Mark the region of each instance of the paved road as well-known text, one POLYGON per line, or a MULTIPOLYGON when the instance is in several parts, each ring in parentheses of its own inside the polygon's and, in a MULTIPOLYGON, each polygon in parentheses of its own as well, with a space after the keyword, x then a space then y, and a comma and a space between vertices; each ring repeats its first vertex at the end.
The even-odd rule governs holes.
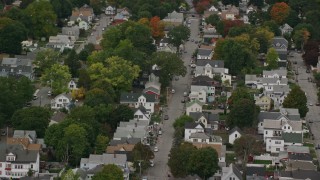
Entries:
MULTIPOLYGON (((297 65, 293 66, 296 70, 298 67, 298 83, 302 89, 302 90, 306 92, 307 96, 308 104, 312 103, 314 105, 312 106, 307 106, 309 107, 309 111, 306 116, 306 121, 308 122, 312 121, 314 123, 309 123, 312 132, 315 138, 314 143, 316 145, 320 144, 320 130, 319 132, 320 126, 320 117, 319 119, 320 111, 320 107, 315 105, 317 102, 317 91, 316 84, 308 81, 308 77, 312 77, 312 73, 306 73, 306 67, 304 64, 301 55, 303 54, 294 53, 294 57, 288 59, 294 60, 292 61, 297 61, 297 65)), ((320 150, 317 151, 317 156, 320 161, 320 150)))
MULTIPOLYGON (((175 89, 175 94, 172 95, 168 103, 168 107, 167 112, 169 116, 169 120, 164 121, 162 129, 163 130, 162 135, 159 139, 157 146, 159 149, 159 151, 155 153, 154 167, 150 167, 145 174, 148 176, 148 180, 164 180, 168 178, 167 174, 168 174, 169 169, 167 165, 169 152, 172 146, 174 131, 173 124, 174 120, 180 116, 184 113, 184 105, 181 101, 183 97, 183 93, 189 89, 191 75, 190 77, 190 67, 189 67, 192 55, 197 46, 198 45, 190 41, 185 44, 185 50, 188 52, 182 54, 182 58, 186 67, 188 68, 188 74, 184 77, 180 77, 179 80, 172 82, 172 88, 175 89)), ((191 28, 191 34, 190 39, 199 40, 198 35, 198 30, 199 20, 195 18, 191 20, 190 30, 191 28)))
POLYGON ((50 87, 41 87, 40 89, 39 87, 38 98, 36 100, 32 100, 31 102, 32 106, 42 106, 42 107, 46 105, 47 105, 47 106, 51 104, 51 97, 48 96, 48 92, 50 89, 50 87))

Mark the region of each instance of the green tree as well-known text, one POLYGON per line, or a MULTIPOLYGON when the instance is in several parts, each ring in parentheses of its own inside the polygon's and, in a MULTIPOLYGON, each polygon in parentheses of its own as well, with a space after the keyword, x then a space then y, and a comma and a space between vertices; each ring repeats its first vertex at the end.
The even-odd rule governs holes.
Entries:
POLYGON ((254 33, 253 37, 257 38, 258 41, 260 45, 259 53, 267 53, 268 50, 271 45, 271 41, 274 36, 274 34, 272 32, 265 28, 261 27, 260 27, 256 29, 254 33))
POLYGON ((109 179, 116 180, 123 180, 123 173, 121 169, 116 165, 112 164, 108 164, 103 167, 102 171, 99 172, 95 174, 92 178, 92 180, 105 180, 109 179))
POLYGON ((189 122, 193 122, 194 121, 193 118, 187 115, 183 115, 181 116, 175 120, 174 124, 173 125, 175 129, 178 128, 184 128, 185 123, 189 122))
POLYGON ((169 85, 171 79, 175 76, 185 76, 187 72, 186 67, 185 67, 183 62, 176 54, 168 52, 157 52, 153 53, 151 58, 152 64, 156 64, 161 68, 160 75, 160 81, 163 87, 165 87, 169 85))
POLYGON ((95 146, 96 154, 101 154, 106 152, 106 150, 109 140, 109 138, 100 134, 99 134, 96 139, 95 146))
POLYGON ((4 125, 4 123, 6 123, 8 119, 10 119, 14 112, 18 109, 22 108, 25 104, 27 102, 31 100, 32 100, 33 95, 34 91, 34 88, 31 82, 28 78, 23 76, 24 77, 17 78, 19 79, 8 77, 0 77, 0 126, 4 125))
POLYGON ((28 6, 25 10, 26 15, 31 17, 31 24, 28 25, 29 29, 30 27, 29 35, 31 35, 36 38, 45 37, 56 34, 56 29, 55 25, 56 21, 57 18, 52 6, 49 1, 43 0, 38 0, 40 1, 35 1, 28 5, 28 6))
POLYGON ((10 24, 6 25, 3 27, 1 28, 0 26, 0 40, 1 42, 0 47, 0 51, 3 52, 10 54, 20 54, 22 50, 22 47, 21 42, 27 38, 27 30, 23 24, 17 21, 12 21, 10 24))
POLYGON ((268 30, 274 34, 274 36, 280 36, 281 34, 281 30, 280 32, 279 25, 273 20, 269 20, 271 21, 266 21, 263 23, 263 27, 268 29, 268 30))
POLYGON ((245 134, 246 135, 243 135, 239 138, 234 141, 234 150, 236 154, 236 156, 242 159, 245 164, 247 161, 248 156, 251 155, 260 154, 263 150, 263 143, 259 142, 254 136, 245 134))
POLYGON ((121 28, 115 27, 110 27, 105 33, 104 31, 102 42, 101 40, 101 45, 103 48, 104 49, 112 49, 116 47, 119 44, 120 40, 124 39, 125 38, 123 34, 120 29, 121 28))
POLYGON ((272 70, 273 69, 278 69, 278 58, 279 58, 278 54, 274 48, 269 48, 269 49, 266 56, 266 61, 268 65, 268 68, 272 70))
POLYGON ((64 64, 68 66, 71 74, 73 78, 75 78, 79 76, 78 72, 81 67, 81 64, 78 58, 75 50, 74 49, 70 51, 67 57, 64 61, 64 64))
MULTIPOLYGON (((192 155, 197 151, 196 147, 194 146, 190 143, 184 142, 186 143, 183 143, 177 147, 172 148, 169 155, 170 158, 168 162, 168 165, 170 169, 170 171, 174 177, 179 178, 177 177, 183 178, 190 174, 189 173, 188 165, 190 164, 191 156, 192 155)), ((208 157, 204 158, 207 159, 208 157)))
POLYGON ((71 0, 50 0, 50 2, 54 11, 55 11, 55 13, 59 19, 63 18, 67 18, 71 15, 72 11, 72 5, 70 1, 71 0))
POLYGON ((85 88, 87 90, 90 88, 91 84, 91 79, 87 70, 85 69, 80 69, 79 71, 79 75, 78 86, 81 87, 85 88))
POLYGON ((135 168, 138 169, 139 169, 141 165, 141 168, 142 170, 147 169, 150 165, 150 160, 154 158, 154 154, 152 150, 151 151, 150 146, 144 145, 143 144, 139 142, 134 147, 132 151, 132 154, 135 168), (141 163, 140 165, 139 167, 139 163, 141 163))
POLYGON ((84 99, 84 104, 89 106, 92 107, 98 106, 102 104, 108 104, 113 102, 113 96, 112 98, 108 92, 103 90, 99 88, 94 88, 90 90, 86 93, 85 101, 84 99))
POLYGON ((212 176, 220 169, 218 165, 218 160, 219 158, 216 150, 210 147, 205 147, 207 148, 202 148, 197 150, 197 151, 192 153, 190 159, 188 163, 188 169, 189 167, 191 173, 198 174, 201 178, 205 179, 210 177, 212 176))
POLYGON ((36 73, 41 75, 45 70, 50 68, 55 64, 59 62, 59 54, 58 52, 48 48, 49 49, 44 49, 37 52, 36 57, 33 63, 35 65, 35 69, 36 73))
POLYGON ((240 100, 233 104, 233 106, 229 113, 227 117, 227 125, 231 128, 237 126, 241 128, 246 127, 251 127, 256 124, 255 123, 257 119, 258 111, 255 104, 252 100, 246 99, 240 99, 240 100))
POLYGON ((93 9, 95 14, 101 14, 102 12, 102 8, 100 7, 106 7, 106 1, 100 0, 90 0, 90 5, 93 9))
POLYGON ((35 130, 37 134, 38 137, 40 138, 44 137, 45 133, 50 121, 51 114, 50 110, 47 109, 42 107, 30 107, 28 108, 20 109, 16 111, 13 115, 11 119, 11 123, 15 129, 24 130, 35 130))
POLYGON ((264 5, 264 0, 250 0, 249 2, 249 6, 250 4, 259 7, 257 8, 262 8, 264 5))
POLYGON ((287 97, 284 100, 283 104, 282 104, 284 108, 297 108, 299 111, 301 117, 305 117, 307 113, 309 110, 307 106, 307 98, 304 91, 298 86, 294 86, 291 90, 287 97))
POLYGON ((221 21, 219 16, 216 14, 212 14, 214 15, 211 15, 205 19, 205 20, 207 24, 211 24, 211 25, 215 26, 221 21))
POLYGON ((190 29, 187 27, 183 25, 179 25, 171 29, 168 34, 169 39, 169 43, 173 45, 177 49, 177 53, 178 53, 180 49, 180 45, 184 43, 190 36, 190 29))
POLYGON ((51 86, 54 94, 58 94, 69 91, 68 90, 67 84, 71 79, 71 75, 67 66, 58 64, 54 64, 51 68, 45 70, 44 74, 41 77, 41 82, 44 84, 51 86))
POLYGON ((298 49, 303 49, 301 48, 305 45, 303 44, 306 43, 310 37, 310 32, 306 29, 299 29, 301 30, 294 31, 293 37, 292 38, 295 44, 295 47, 298 49))
POLYGON ((78 180, 80 176, 78 174, 74 174, 72 170, 73 169, 68 169, 70 170, 65 171, 62 175, 61 179, 64 180, 78 180))
POLYGON ((130 90, 133 80, 139 76, 140 68, 137 66, 127 61, 122 58, 115 56, 114 57, 108 58, 106 61, 106 67, 101 63, 96 63, 91 65, 88 70, 91 79, 94 80, 103 79, 107 82, 111 84, 116 89, 121 91, 122 90, 130 90))
POLYGON ((124 121, 126 122, 134 118, 134 112, 130 107, 126 105, 121 104, 117 106, 112 113, 111 116, 109 123, 112 126, 110 127, 116 128, 119 122, 124 121))

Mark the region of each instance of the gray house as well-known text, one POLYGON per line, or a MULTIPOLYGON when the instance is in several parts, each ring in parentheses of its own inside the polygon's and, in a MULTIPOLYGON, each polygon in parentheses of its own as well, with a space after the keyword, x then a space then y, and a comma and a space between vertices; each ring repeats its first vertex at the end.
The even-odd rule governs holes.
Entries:
POLYGON ((74 39, 78 39, 80 34, 80 28, 77 26, 73 26, 71 27, 63 27, 62 29, 62 33, 61 33, 62 35, 73 36, 76 38, 74 39))
POLYGON ((33 68, 32 61, 31 59, 9 58, 3 58, 0 64, 0 76, 4 77, 13 76, 24 76, 32 80, 34 79, 34 72, 33 68))

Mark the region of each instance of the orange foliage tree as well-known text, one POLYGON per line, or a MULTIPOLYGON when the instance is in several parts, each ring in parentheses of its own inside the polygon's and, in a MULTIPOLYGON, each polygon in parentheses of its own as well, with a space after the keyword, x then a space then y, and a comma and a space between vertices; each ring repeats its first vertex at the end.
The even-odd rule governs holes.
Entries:
POLYGON ((273 5, 271 10, 270 13, 271 18, 277 22, 278 24, 282 24, 284 20, 288 17, 290 11, 290 7, 284 2, 279 2, 281 3, 276 3, 273 5))
POLYGON ((164 37, 165 33, 164 32, 164 24, 160 19, 160 17, 156 16, 155 16, 151 18, 150 21, 151 32, 154 39, 158 40, 164 37))

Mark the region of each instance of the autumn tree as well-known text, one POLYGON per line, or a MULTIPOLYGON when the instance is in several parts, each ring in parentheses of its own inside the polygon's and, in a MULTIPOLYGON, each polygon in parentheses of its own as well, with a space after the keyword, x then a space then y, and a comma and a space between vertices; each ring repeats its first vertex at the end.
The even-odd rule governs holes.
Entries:
POLYGON ((301 117, 305 117, 307 113, 309 110, 307 106, 307 98, 304 91, 298 86, 297 85, 293 87, 287 96, 284 100, 283 104, 282 104, 284 108, 294 108, 298 109, 301 117))
POLYGON ((164 24, 160 19, 158 16, 155 16, 150 19, 150 24, 152 37, 156 39, 157 40, 158 40, 164 37, 165 33, 164 32, 164 24))
POLYGON ((260 27, 258 27, 254 32, 253 37, 255 37, 259 43, 260 45, 259 53, 267 53, 268 50, 271 45, 272 37, 273 39, 274 35, 271 31, 266 28, 260 27))
POLYGON ((303 55, 303 58, 306 64, 309 65, 316 66, 318 62, 319 50, 318 45, 319 44, 315 41, 310 40, 305 43, 303 48, 305 52, 303 55))
POLYGON ((266 56, 266 61, 268 65, 268 67, 270 70, 275 69, 279 68, 278 67, 278 58, 279 58, 278 54, 274 48, 269 48, 269 49, 266 56))
POLYGON ((282 24, 284 21, 288 16, 290 11, 290 7, 285 2, 281 2, 279 3, 275 3, 272 7, 270 13, 271 18, 277 22, 278 24, 282 24))
POLYGON ((293 32, 293 36, 292 38, 295 44, 297 49, 301 49, 303 46, 303 44, 307 42, 307 41, 310 37, 310 32, 306 29, 304 28, 293 32))
POLYGON ((263 150, 263 143, 259 142, 254 136, 250 135, 244 135, 234 141, 234 151, 236 152, 236 156, 240 158, 244 164, 247 162, 249 154, 250 155, 255 155, 261 153, 263 150))
POLYGON ((150 160, 154 158, 154 154, 152 150, 151 151, 150 146, 145 145, 139 142, 134 147, 132 151, 134 166, 138 169, 141 165, 141 169, 143 170, 149 167, 150 165, 150 160), (140 166, 139 165, 140 162, 140 166))

